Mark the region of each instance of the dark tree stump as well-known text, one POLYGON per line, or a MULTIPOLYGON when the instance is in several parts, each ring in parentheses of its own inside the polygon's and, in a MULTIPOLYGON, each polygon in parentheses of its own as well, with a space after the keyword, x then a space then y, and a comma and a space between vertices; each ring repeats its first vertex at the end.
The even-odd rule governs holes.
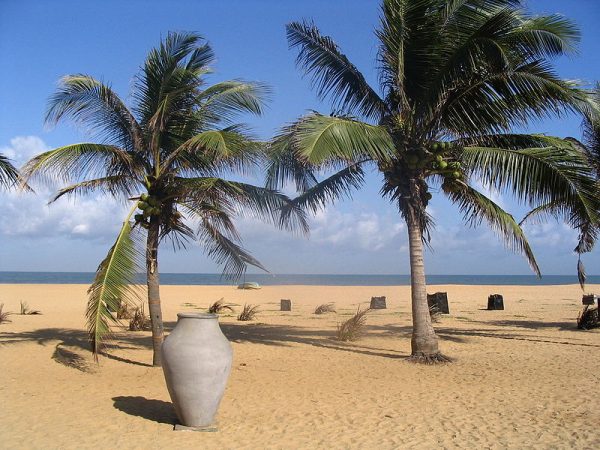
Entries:
POLYGON ((488 297, 488 304, 487 309, 490 310, 504 310, 503 296, 499 294, 493 294, 488 297))
POLYGON ((372 309, 386 309, 386 299, 385 295, 380 297, 373 297, 371 298, 370 307, 372 309))
POLYGON ((449 314, 449 307, 448 303, 447 292, 437 292, 433 294, 427 294, 428 305, 430 309, 435 308, 439 312, 445 314, 449 314))
POLYGON ((280 304, 280 311, 291 311, 291 300, 289 299, 281 299, 280 304))
POLYGON ((582 298, 582 304, 585 305, 594 305, 597 299, 599 303, 600 306, 600 297, 597 296, 593 294, 587 294, 589 295, 584 295, 582 298))

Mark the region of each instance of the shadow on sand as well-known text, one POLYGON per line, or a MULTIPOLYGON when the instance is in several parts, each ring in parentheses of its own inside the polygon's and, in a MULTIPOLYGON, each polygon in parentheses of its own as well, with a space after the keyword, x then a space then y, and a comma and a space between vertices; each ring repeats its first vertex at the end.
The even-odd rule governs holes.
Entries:
POLYGON ((156 422, 173 425, 177 422, 176 414, 172 404, 161 400, 149 399, 139 396, 120 396, 112 398, 114 408, 130 415, 139 417, 156 422))

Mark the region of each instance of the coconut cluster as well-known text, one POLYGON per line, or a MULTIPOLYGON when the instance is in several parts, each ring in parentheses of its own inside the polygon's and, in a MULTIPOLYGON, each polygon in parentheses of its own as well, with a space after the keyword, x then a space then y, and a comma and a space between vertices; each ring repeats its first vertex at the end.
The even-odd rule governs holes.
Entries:
POLYGON ((140 195, 140 199, 137 204, 138 208, 141 212, 140 214, 136 214, 135 217, 136 222, 140 223, 145 229, 148 225, 148 219, 153 216, 157 216, 161 214, 161 203, 159 199, 146 193, 140 195))

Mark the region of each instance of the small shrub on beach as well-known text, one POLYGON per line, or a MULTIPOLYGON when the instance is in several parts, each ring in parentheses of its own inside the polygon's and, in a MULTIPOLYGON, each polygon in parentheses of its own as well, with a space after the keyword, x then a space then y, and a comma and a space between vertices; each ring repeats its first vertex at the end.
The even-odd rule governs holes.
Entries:
POLYGON ((600 327, 600 322, 598 308, 596 307, 590 307, 586 304, 583 309, 580 313, 577 320, 577 328, 585 330, 600 327))
POLYGON ((213 303, 208 309, 208 312, 212 314, 218 314, 222 313, 227 310, 231 312, 234 312, 233 305, 224 303, 224 298, 221 298, 213 303))
POLYGON ((335 307, 333 303, 329 303, 325 304, 318 305, 314 312, 314 314, 335 313, 336 311, 335 307))
POLYGON ((150 317, 145 315, 144 307, 143 305, 134 309, 129 325, 129 331, 147 331, 151 329, 151 322, 150 317))
POLYGON ((20 301, 20 315, 40 315, 42 311, 36 310, 31 310, 27 302, 20 301))
POLYGON ((117 319, 132 319, 133 317, 134 311, 130 310, 129 306, 126 302, 121 302, 118 308, 117 313, 117 319))
POLYGON ((11 320, 7 318, 11 313, 7 311, 3 311, 4 306, 3 302, 1 305, 0 303, 0 323, 11 322, 11 320))
POLYGON ((238 315, 237 320, 240 321, 248 321, 253 320, 258 312, 258 305, 251 305, 245 304, 243 308, 241 313, 238 315))
POLYGON ((354 341, 359 339, 364 334, 364 330, 366 323, 366 316, 371 310, 368 308, 361 310, 359 305, 356 313, 352 317, 340 324, 338 324, 337 330, 335 338, 341 341, 354 341))

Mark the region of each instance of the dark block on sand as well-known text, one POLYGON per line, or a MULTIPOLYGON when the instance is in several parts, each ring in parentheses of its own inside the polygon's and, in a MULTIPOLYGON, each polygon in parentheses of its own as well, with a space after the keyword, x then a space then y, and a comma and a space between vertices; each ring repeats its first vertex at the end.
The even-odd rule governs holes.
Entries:
POLYGON ((594 305, 597 299, 599 303, 600 306, 600 299, 597 295, 591 294, 587 294, 589 295, 584 295, 582 298, 582 304, 585 305, 594 305))
POLYGON ((291 300, 289 299, 281 299, 280 304, 280 311, 291 311, 291 300))
POLYGON ((445 314, 449 314, 449 309, 447 293, 445 292, 437 292, 433 294, 427 294, 428 305, 430 309, 434 308, 441 313, 445 314))
POLYGON ((504 310, 503 296, 499 294, 493 294, 488 297, 488 302, 487 309, 490 310, 504 310))
POLYGON ((380 297, 373 297, 371 298, 370 307, 372 309, 386 309, 386 299, 385 295, 380 297))

